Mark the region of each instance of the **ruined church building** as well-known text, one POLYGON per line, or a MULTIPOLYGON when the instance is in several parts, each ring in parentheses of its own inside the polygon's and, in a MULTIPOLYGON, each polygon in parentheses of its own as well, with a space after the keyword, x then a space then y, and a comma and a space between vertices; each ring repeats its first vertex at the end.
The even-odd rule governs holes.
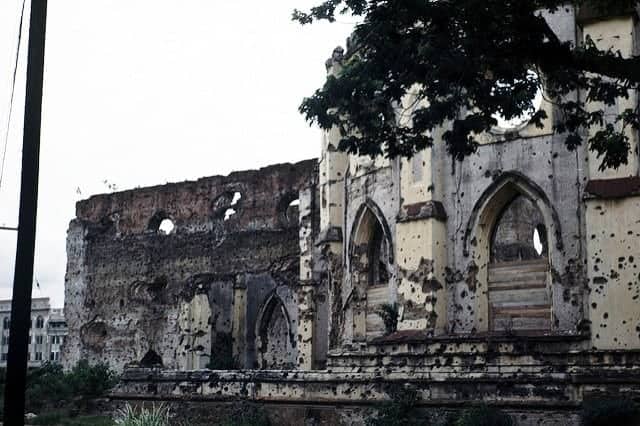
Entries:
MULTIPOLYGON (((552 123, 560 118, 553 105, 543 98, 541 106, 549 115, 541 129, 527 122, 486 133, 476 153, 460 162, 450 158, 441 142, 409 159, 355 157, 337 150, 338 130, 323 134, 320 159, 97 196, 80 202, 68 232, 65 307, 69 329, 62 358, 69 366, 81 359, 107 362, 124 373, 116 398, 196 401, 212 406, 231 397, 260 402, 296 419, 313 417, 328 424, 359 422, 377 402, 388 400, 398 386, 417 390, 421 406, 452 408, 483 400, 517 415, 518 424, 573 424, 581 400, 601 396, 640 397, 640 161, 637 132, 628 130, 632 147, 628 163, 616 170, 599 171, 599 160, 583 146, 568 152, 563 135, 554 133, 552 123)), ((625 56, 640 54, 637 11, 611 16, 578 14, 569 6, 546 18, 561 39, 579 43, 589 35, 601 48, 613 47, 625 56)), ((338 48, 327 63, 328 73, 338 73, 345 58, 338 48)), ((609 111, 614 114, 639 104, 636 92, 609 111)))

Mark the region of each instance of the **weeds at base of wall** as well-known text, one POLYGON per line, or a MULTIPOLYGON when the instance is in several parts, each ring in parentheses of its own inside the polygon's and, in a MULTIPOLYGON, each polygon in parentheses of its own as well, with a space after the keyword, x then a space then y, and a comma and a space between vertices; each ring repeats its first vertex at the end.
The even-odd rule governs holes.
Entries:
POLYGON ((515 422, 511 416, 496 408, 481 404, 475 405, 456 413, 438 409, 425 410, 417 408, 417 403, 419 399, 417 391, 409 388, 395 388, 389 391, 392 401, 387 403, 378 411, 376 416, 366 420, 366 426, 394 426, 398 425, 419 426, 515 426, 515 422))
POLYGON ((169 426, 170 418, 170 412, 169 407, 165 406, 164 404, 154 405, 150 408, 141 408, 137 409, 128 404, 125 407, 117 411, 115 422, 115 425, 120 426, 169 426))
POLYGON ((271 423, 265 410, 259 406, 247 404, 239 404, 235 409, 233 415, 219 423, 220 426, 271 426, 271 423))
POLYGON ((583 426, 636 426, 640 424, 640 404, 628 399, 594 399, 582 401, 581 420, 583 426))
POLYGON ((516 424, 514 420, 511 416, 496 408, 482 404, 463 410, 452 425, 457 426, 515 426, 516 424))

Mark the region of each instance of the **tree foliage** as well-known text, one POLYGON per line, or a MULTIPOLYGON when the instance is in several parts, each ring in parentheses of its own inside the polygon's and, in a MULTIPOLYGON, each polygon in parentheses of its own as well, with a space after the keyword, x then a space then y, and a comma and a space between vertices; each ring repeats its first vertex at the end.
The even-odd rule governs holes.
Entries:
POLYGON ((317 20, 334 21, 339 14, 355 15, 361 21, 356 27, 339 75, 328 77, 325 85, 303 101, 300 110, 308 120, 326 130, 336 126, 341 132, 340 150, 363 155, 409 156, 435 143, 434 130, 444 128, 441 137, 451 155, 460 160, 474 152, 478 145, 478 135, 497 125, 496 115, 509 120, 531 113, 531 122, 540 127, 547 115, 544 110, 534 111, 533 100, 543 85, 546 99, 552 103, 558 113, 553 124, 555 130, 564 135, 567 148, 572 150, 586 141, 590 150, 597 152, 601 169, 626 165, 630 147, 627 129, 640 129, 638 107, 626 109, 605 123, 605 110, 630 94, 640 84, 640 57, 622 57, 619 52, 599 49, 590 37, 575 45, 558 37, 544 16, 561 12, 567 5, 610 14, 627 13, 638 5, 636 0, 573 0, 327 0, 307 12, 295 10, 292 18, 305 25, 317 20), (403 99, 410 91, 415 95, 410 105, 402 104, 403 99), (406 125, 398 119, 399 115, 407 116, 406 125), (589 102, 602 108, 585 107, 589 102))

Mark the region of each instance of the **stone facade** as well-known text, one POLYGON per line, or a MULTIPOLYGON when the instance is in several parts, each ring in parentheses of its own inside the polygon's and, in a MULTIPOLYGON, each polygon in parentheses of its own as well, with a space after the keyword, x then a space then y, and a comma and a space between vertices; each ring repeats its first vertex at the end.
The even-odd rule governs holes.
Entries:
POLYGON ((316 173, 315 160, 272 166, 259 170, 233 173, 227 177, 216 176, 200 180, 97 196, 77 204, 77 217, 70 224, 67 247, 68 252, 65 303, 70 332, 64 348, 64 362, 69 367, 81 359, 107 362, 120 371, 127 365, 161 365, 167 368, 185 370, 203 368, 210 364, 250 368, 295 366, 303 345, 298 337, 299 318, 298 281, 300 258, 298 212, 301 189, 313 184, 316 173))
MULTIPOLYGON (((281 406, 294 403, 307 408, 296 411, 294 425, 317 415, 316 424, 359 423, 380 401, 388 401, 397 387, 411 387, 419 393, 419 406, 454 410, 482 400, 515 414, 519 424, 575 424, 582 400, 600 397, 640 397, 640 220, 640 162, 637 133, 629 132, 632 148, 628 164, 616 170, 598 171, 599 160, 584 147, 568 152, 562 135, 553 132, 552 123, 560 118, 552 103, 542 100, 548 117, 541 128, 527 123, 486 133, 476 153, 463 161, 454 161, 440 143, 408 159, 361 158, 337 151, 338 130, 325 132, 317 170, 308 162, 288 185, 260 185, 261 198, 275 208, 260 208, 261 220, 240 216, 240 226, 228 231, 224 222, 202 219, 203 206, 211 206, 224 191, 236 191, 229 177, 97 197, 80 204, 69 236, 68 310, 78 304, 82 320, 67 349, 75 356, 105 357, 121 366, 141 359, 148 349, 158 352, 166 369, 128 368, 113 396, 117 399, 169 400, 179 403, 206 402, 217 410, 224 401, 243 399, 268 405, 276 419, 281 406), (231 332, 238 365, 267 371, 175 371, 200 369, 219 334, 231 332), (159 212, 176 220, 176 236, 158 236, 146 223, 159 212), (290 232, 278 248, 254 238, 255 223, 268 223, 269 232, 290 232), (298 220, 283 220, 284 206, 295 196, 299 201, 298 220), (202 350, 185 362, 186 340, 202 350), (102 338, 88 338, 87 331, 101 323, 102 338), (130 292, 148 297, 141 305, 130 292), (224 319, 206 327, 208 317, 224 319), (198 197, 176 196, 183 191, 198 197), (187 219, 186 211, 199 219, 187 219)), ((577 44, 587 36, 628 56, 639 54, 637 13, 584 17, 569 6, 546 18, 561 39, 577 44)), ((329 73, 339 73, 348 55, 338 48, 327 64, 329 73)), ((617 109, 639 103, 635 92, 617 109)), ((278 182, 260 171, 261 181, 278 182)), ((410 91, 405 107, 414 103, 410 91)), ((436 139, 445 129, 434 130, 436 139)))

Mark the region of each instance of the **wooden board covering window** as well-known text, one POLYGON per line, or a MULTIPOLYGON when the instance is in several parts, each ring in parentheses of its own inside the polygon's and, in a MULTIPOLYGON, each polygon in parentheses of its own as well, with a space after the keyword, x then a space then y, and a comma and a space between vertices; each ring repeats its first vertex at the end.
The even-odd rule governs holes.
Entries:
POLYGON ((488 274, 488 285, 490 329, 494 331, 516 330, 544 331, 551 328, 551 301, 548 280, 549 264, 546 258, 535 260, 496 263, 489 265, 488 274))
POLYGON ((389 303, 389 293, 387 284, 381 284, 367 287, 367 301, 366 324, 366 329, 367 339, 369 340, 376 337, 379 337, 385 334, 385 328, 384 323, 378 312, 382 304, 389 303))

